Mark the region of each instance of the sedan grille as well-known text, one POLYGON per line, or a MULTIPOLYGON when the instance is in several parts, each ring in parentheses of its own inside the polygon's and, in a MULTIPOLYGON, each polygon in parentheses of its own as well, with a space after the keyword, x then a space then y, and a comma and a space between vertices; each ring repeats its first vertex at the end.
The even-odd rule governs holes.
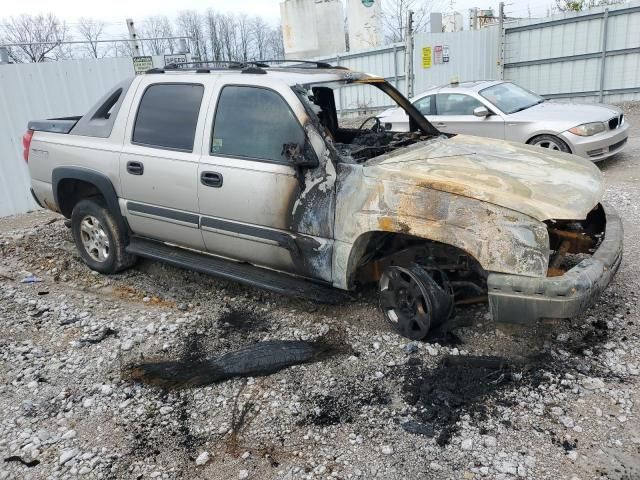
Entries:
POLYGON ((618 128, 623 124, 624 120, 624 116, 625 115, 621 114, 618 116, 614 117, 609 120, 608 124, 610 129, 612 130, 618 128))

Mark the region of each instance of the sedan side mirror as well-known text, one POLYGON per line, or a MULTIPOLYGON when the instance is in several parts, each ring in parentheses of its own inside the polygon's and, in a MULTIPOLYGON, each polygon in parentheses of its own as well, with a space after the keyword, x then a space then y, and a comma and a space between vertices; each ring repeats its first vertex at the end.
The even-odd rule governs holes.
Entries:
POLYGON ((476 108, 473 111, 473 115, 477 117, 486 117, 490 115, 489 111, 486 107, 482 106, 481 106, 476 108))

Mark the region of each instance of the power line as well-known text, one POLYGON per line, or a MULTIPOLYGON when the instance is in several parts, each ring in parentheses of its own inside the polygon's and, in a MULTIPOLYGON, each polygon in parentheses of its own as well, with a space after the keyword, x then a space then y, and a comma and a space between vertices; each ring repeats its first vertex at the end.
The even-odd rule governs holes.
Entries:
MULTIPOLYGON (((127 38, 121 39, 92 40, 76 41, 56 41, 34 42, 29 42, 6 44, 0 44, 0 47, 16 47, 23 46, 46 45, 57 45, 76 44, 99 43, 133 42, 132 40, 127 38)), ((185 36, 173 36, 169 37, 138 38, 137 41, 147 41, 168 40, 191 39, 191 37, 185 36)))

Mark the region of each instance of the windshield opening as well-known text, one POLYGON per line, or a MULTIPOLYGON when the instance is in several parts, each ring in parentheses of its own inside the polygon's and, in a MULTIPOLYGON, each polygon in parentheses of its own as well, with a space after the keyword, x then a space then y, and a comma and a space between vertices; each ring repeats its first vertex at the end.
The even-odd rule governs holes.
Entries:
POLYGON ((490 102, 505 114, 512 114, 526 109, 545 101, 542 97, 519 86, 510 82, 506 82, 489 87, 484 89, 479 92, 481 96, 490 102))
POLYGON ((342 158, 358 162, 362 162, 396 149, 439 134, 438 130, 429 123, 401 93, 383 79, 351 80, 297 85, 293 89, 305 106, 308 113, 314 117, 331 141, 342 158), (386 131, 377 116, 391 106, 400 106, 410 116, 411 132, 394 132, 386 131))

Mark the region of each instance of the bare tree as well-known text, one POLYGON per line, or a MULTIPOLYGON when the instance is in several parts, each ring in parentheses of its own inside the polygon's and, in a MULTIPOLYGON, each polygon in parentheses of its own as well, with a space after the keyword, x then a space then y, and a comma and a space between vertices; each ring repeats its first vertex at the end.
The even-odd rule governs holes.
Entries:
POLYGON ((222 20, 221 15, 212 9, 208 9, 205 16, 205 28, 209 44, 209 48, 211 53, 211 60, 218 61, 224 60, 223 49, 223 43, 221 39, 221 22, 222 20))
POLYGON ((625 2, 627 0, 556 0, 556 8, 561 12, 573 11, 577 12, 585 10, 591 8, 599 6, 603 6, 620 4, 625 2))
POLYGON ((2 35, 2 42, 10 44, 24 44, 9 49, 9 55, 16 62, 40 62, 52 59, 57 59, 68 55, 68 49, 60 49, 60 43, 69 37, 68 26, 51 13, 45 15, 41 14, 34 16, 25 14, 3 20, 2 35))
POLYGON ((238 50, 238 56, 237 60, 245 61, 249 60, 251 39, 252 39, 251 24, 249 17, 245 14, 239 14, 236 19, 236 26, 238 50))
POLYGON ((208 60, 207 47, 204 31, 204 23, 202 15, 198 12, 193 10, 182 11, 178 16, 177 21, 178 27, 183 35, 190 37, 192 48, 192 54, 196 56, 199 60, 204 61, 208 60))
POLYGON ((162 55, 166 53, 173 53, 176 49, 175 42, 165 38, 174 36, 173 28, 169 19, 165 16, 151 16, 144 20, 142 29, 143 37, 153 39, 145 42, 150 48, 152 55, 162 55))
POLYGON ((77 30, 80 39, 84 40, 88 43, 82 45, 84 51, 90 56, 94 58, 104 57, 107 52, 100 48, 100 44, 98 42, 103 35, 105 24, 106 23, 90 18, 83 17, 79 19, 77 30))
POLYGON ((255 16, 251 22, 251 29, 253 40, 255 56, 259 59, 265 59, 269 48, 269 38, 272 31, 271 27, 260 17, 255 16))
POLYGON ((285 59, 284 44, 282 27, 278 26, 277 28, 271 30, 268 41, 268 52, 267 56, 276 59, 285 59))
POLYGON ((222 45, 223 59, 230 61, 238 60, 238 41, 236 33, 236 18, 232 15, 222 15, 220 25, 220 40, 222 45))
POLYGON ((405 40, 409 12, 413 11, 413 31, 418 32, 425 31, 430 21, 430 12, 440 9, 445 6, 443 0, 387 0, 383 3, 382 10, 380 19, 383 27, 386 40, 391 43, 399 42, 405 40))

